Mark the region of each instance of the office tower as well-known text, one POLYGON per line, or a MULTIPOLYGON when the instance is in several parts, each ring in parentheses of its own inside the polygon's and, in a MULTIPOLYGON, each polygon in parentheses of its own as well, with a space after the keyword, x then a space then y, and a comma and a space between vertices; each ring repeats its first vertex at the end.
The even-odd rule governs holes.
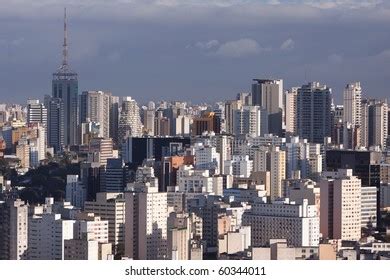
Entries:
POLYGON ((68 239, 73 239, 74 235, 74 220, 62 220, 60 214, 48 213, 42 213, 40 214, 33 214, 29 219, 29 223, 28 240, 29 244, 28 257, 29 260, 64 260, 64 241, 68 239))
POLYGON ((205 112, 207 113, 203 113, 201 117, 198 117, 193 119, 192 130, 192 135, 201 135, 205 132, 211 132, 220 133, 220 120, 216 115, 214 112, 205 112))
POLYGON ((122 149, 122 156, 126 164, 127 163, 132 163, 138 166, 142 164, 145 159, 155 159, 155 161, 161 161, 163 157, 167 156, 171 156, 178 155, 190 146, 190 138, 182 137, 149 137, 145 138, 137 137, 131 137, 127 138, 122 149))
POLYGON ((52 88, 52 97, 55 98, 61 99, 63 106, 63 115, 60 121, 63 122, 64 145, 78 145, 78 130, 79 118, 78 105, 79 101, 78 92, 78 78, 77 73, 71 70, 68 64, 68 54, 67 31, 67 25, 66 10, 65 8, 64 19, 64 31, 63 54, 63 61, 57 72, 53 73, 52 88))
POLYGON ((83 91, 80 100, 80 123, 83 123, 89 121, 95 122, 100 124, 98 136, 106 139, 110 137, 110 123, 111 93, 100 91, 83 91))
POLYGON ((97 193, 96 197, 96 201, 86 201, 85 204, 84 211, 87 212, 93 213, 101 218, 101 220, 108 221, 108 230, 109 234, 108 238, 108 242, 112 244, 114 253, 123 255, 124 251, 125 231, 125 201, 123 193, 97 193))
POLYGON ((285 116, 286 132, 292 135, 296 135, 297 131, 297 88, 292 88, 290 91, 286 92, 285 97, 286 101, 285 110, 285 116))
POLYGON ((167 193, 158 193, 158 186, 151 186, 147 184, 140 189, 125 193, 126 209, 125 238, 125 255, 131 258, 140 260, 158 260, 167 259, 168 255, 167 248, 167 222, 168 216, 167 197, 167 193))
POLYGON ((122 103, 119 121, 118 131, 119 143, 117 144, 121 145, 123 141, 125 141, 127 137, 138 137, 142 135, 142 124, 141 122, 139 108, 135 100, 130 97, 124 97, 122 103))
POLYGON ((369 186, 376 186, 378 194, 377 197, 377 214, 378 224, 380 221, 380 184, 380 171, 381 153, 372 151, 356 151, 334 150, 327 150, 326 153, 326 171, 336 171, 340 169, 353 169, 353 175, 361 179, 362 186, 368 187, 369 186))
POLYGON ((39 100, 28 100, 27 105, 27 124, 40 123, 43 127, 47 128, 47 108, 43 105, 45 104, 40 103, 39 100))
POLYGON ((369 109, 369 125, 368 142, 369 146, 378 146, 384 150, 386 148, 388 133, 388 104, 385 102, 375 102, 375 104, 372 104, 369 109))
POLYGON ((101 166, 102 165, 107 165, 107 160, 111 158, 113 158, 113 142, 111 138, 92 138, 89 143, 89 148, 90 158, 94 160, 89 160, 92 162, 99 162, 101 166))
POLYGON ((112 158, 107 159, 107 164, 101 178, 101 190, 108 192, 114 193, 123 192, 126 184, 126 175, 125 171, 126 169, 123 161, 120 157, 119 159, 112 158))
POLYGON ((119 97, 115 96, 110 96, 110 116, 109 133, 109 137, 114 140, 113 141, 115 147, 119 146, 118 145, 118 135, 119 115, 119 97))
POLYGON ((94 201, 96 198, 96 194, 102 191, 100 188, 101 184, 101 173, 103 173, 105 169, 100 167, 100 163, 92 162, 81 162, 80 165, 80 178, 87 190, 87 201, 94 201))
POLYGON ((377 194, 377 188, 374 186, 362 186, 361 189, 362 193, 361 194, 361 227, 364 228, 376 228, 377 226, 377 199, 378 201, 377 194))
POLYGON ((354 83, 348 84, 344 90, 344 110, 343 115, 344 135, 344 148, 354 149, 355 147, 360 146, 361 141, 360 138, 361 116, 361 97, 362 91, 361 86, 359 81, 354 83), (349 126, 352 132, 346 133, 349 126))
POLYGON ((0 212, 1 231, 0 236, 3 236, 0 240, 0 259, 17 260, 27 259, 28 244, 28 205, 25 205, 24 202, 18 199, 13 201, 10 200, 2 203, 0 203, 0 212))
POLYGON ((233 134, 238 135, 244 135, 248 134, 255 137, 258 136, 263 136, 268 133, 269 129, 268 124, 268 115, 267 111, 263 109, 258 106, 245 106, 240 109, 234 110, 233 117, 233 134))
POLYGON ((61 98, 52 98, 46 95, 45 100, 45 105, 48 110, 48 126, 47 128, 48 146, 53 147, 55 152, 58 152, 63 150, 65 143, 65 139, 64 108, 64 104, 61 98))
POLYGON ((388 106, 387 102, 371 99, 369 100, 362 100, 362 106, 361 111, 362 115, 361 140, 363 147, 371 147, 376 146, 384 150, 386 147, 388 135, 388 106))
POLYGON ((344 109, 343 105, 335 105, 337 106, 332 105, 331 110, 331 138, 332 144, 337 145, 335 146, 341 147, 342 144, 344 144, 344 135, 343 137, 344 131, 343 119, 344 117, 344 109))
POLYGON ((271 239, 287 239, 288 244, 295 247, 302 246, 318 246, 319 242, 319 218, 316 205, 309 205, 307 200, 303 200, 302 205, 292 203, 287 199, 283 201, 274 202, 270 204, 259 201, 254 203, 250 211, 245 212, 242 218, 242 224, 245 226, 251 226, 251 243, 253 247, 265 246, 269 245, 271 239))
POLYGON ((332 92, 330 88, 317 82, 313 82, 298 88, 297 99, 297 127, 299 138, 307 139, 311 143, 324 143, 324 137, 331 137, 331 112, 332 92))
POLYGON ((362 192, 361 187, 361 180, 357 177, 352 175, 353 171, 352 169, 339 169, 338 171, 332 172, 324 172, 323 177, 320 182, 321 211, 320 215, 320 231, 324 239, 337 239, 353 241, 358 241, 361 237, 361 196, 362 192))
POLYGON ((256 105, 261 107, 265 109, 268 113, 268 124, 269 132, 275 135, 282 136, 283 112, 284 107, 283 100, 283 80, 279 79, 278 80, 262 79, 254 79, 254 83, 252 85, 252 105, 256 105))
POLYGON ((234 134, 234 115, 236 110, 240 110, 241 109, 243 105, 241 101, 242 100, 231 100, 225 102, 225 132, 228 134, 234 134))
POLYGON ((144 131, 146 134, 147 135, 154 136, 155 134, 155 118, 156 114, 155 103, 151 101, 151 102, 148 103, 148 107, 143 111, 144 116, 143 119, 144 131))
POLYGON ((87 196, 87 191, 85 186, 82 181, 79 180, 79 176, 77 175, 67 175, 67 179, 66 183, 65 192, 66 201, 72 203, 70 204, 74 206, 82 209, 86 200, 87 196))

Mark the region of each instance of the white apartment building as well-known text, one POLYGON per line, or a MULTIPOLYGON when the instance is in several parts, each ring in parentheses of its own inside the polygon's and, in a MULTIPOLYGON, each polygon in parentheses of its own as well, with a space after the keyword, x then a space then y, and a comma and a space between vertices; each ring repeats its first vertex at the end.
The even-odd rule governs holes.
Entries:
POLYGON ((268 112, 259 106, 245 106, 234 111, 233 118, 233 131, 235 135, 243 135, 248 134, 252 136, 262 136, 268 133, 268 112))
POLYGON ((120 252, 124 245, 125 237, 125 201, 123 193, 97 193, 96 197, 96 201, 86 201, 85 204, 84 211, 87 212, 93 213, 98 216, 103 220, 108 221, 109 235, 108 242, 112 244, 116 253, 120 252))
POLYGON ((201 193, 205 194, 207 193, 211 194, 212 193, 216 195, 222 195, 223 191, 223 178, 220 176, 210 176, 209 170, 196 170, 188 166, 180 166, 177 173, 178 191, 188 193, 201 193))
POLYGON ((48 213, 44 213, 40 215, 34 215, 29 218, 29 223, 28 240, 29 244, 28 255, 28 259, 33 260, 64 260, 64 240, 73 239, 74 235, 74 220, 62 220, 60 214, 48 213))
POLYGON ((168 255, 167 250, 167 222, 168 216, 167 197, 167 193, 162 193, 158 192, 158 187, 151 187, 146 184, 144 190, 135 192, 125 192, 126 210, 125 237, 125 255, 134 259, 143 260, 166 259, 168 255))
POLYGON ((321 220, 321 233, 324 238, 357 241, 361 238, 362 215, 361 214, 362 207, 361 203, 362 195, 361 180, 357 177, 353 175, 353 170, 349 169, 341 169, 336 172, 324 172, 323 177, 320 182, 321 212, 320 216, 321 220))
POLYGON ((210 146, 206 146, 200 143, 196 143, 194 148, 195 162, 195 168, 198 169, 202 169, 209 170, 215 174, 219 174, 220 172, 220 154, 216 152, 216 147, 210 146))
POLYGON ((265 246, 269 244, 270 239, 286 239, 288 243, 294 246, 318 246, 319 242, 319 218, 316 206, 314 205, 308 205, 307 200, 304 200, 302 205, 294 204, 287 199, 284 201, 279 201, 271 203, 264 203, 260 201, 257 202, 252 205, 252 209, 243 215, 243 225, 251 226, 251 243, 253 247, 265 246))
POLYGON ((232 160, 226 161, 225 162, 225 170, 224 174, 228 175, 232 175, 236 177, 248 178, 251 176, 253 169, 253 160, 250 160, 248 155, 233 155, 233 156, 232 160))
POLYGON ((17 260, 26 259, 26 256, 28 248, 28 205, 25 205, 24 202, 18 199, 10 205, 9 213, 10 217, 9 224, 9 256, 11 260, 17 260))

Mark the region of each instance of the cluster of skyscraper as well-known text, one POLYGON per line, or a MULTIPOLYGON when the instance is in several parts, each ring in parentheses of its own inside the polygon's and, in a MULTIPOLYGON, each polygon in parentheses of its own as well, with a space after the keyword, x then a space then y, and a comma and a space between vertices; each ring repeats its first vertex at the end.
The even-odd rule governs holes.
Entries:
POLYGON ((363 99, 360 82, 348 84, 344 90, 344 105, 334 105, 332 89, 315 81, 286 91, 282 79, 254 79, 250 93, 239 93, 236 99, 209 105, 191 105, 185 102, 151 102, 141 107, 130 97, 119 98, 106 91, 83 91, 79 96, 78 75, 69 68, 66 17, 65 13, 62 65, 53 75, 51 96, 45 96, 43 104, 37 100, 29 100, 26 107, 18 105, 0 105, 0 157, 18 175, 0 174, 0 259, 197 259, 208 258, 231 259, 370 259, 390 258, 390 243, 383 242, 389 237, 385 216, 390 214, 390 187, 389 112, 386 100, 363 99), (40 197, 41 204, 29 203, 18 198, 29 188, 41 188, 31 171, 70 155, 71 162, 80 166, 78 171, 68 170, 63 198, 40 197))

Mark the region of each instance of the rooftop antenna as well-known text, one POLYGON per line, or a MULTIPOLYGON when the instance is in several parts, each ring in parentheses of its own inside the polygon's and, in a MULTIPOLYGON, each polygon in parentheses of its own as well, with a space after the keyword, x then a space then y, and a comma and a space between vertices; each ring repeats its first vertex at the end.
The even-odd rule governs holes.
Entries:
POLYGON ((64 9, 64 33, 63 50, 63 58, 62 65, 64 65, 64 66, 68 65, 68 53, 67 34, 67 23, 66 6, 64 9))

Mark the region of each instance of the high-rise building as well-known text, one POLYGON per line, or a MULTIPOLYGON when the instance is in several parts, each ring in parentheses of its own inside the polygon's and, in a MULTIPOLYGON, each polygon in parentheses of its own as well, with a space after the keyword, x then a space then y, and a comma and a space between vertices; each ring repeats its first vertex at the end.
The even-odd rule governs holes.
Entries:
POLYGON ((208 113, 204 113, 201 117, 195 118, 194 117, 192 128, 192 135, 202 135, 202 133, 207 132, 211 132, 220 133, 220 119, 216 115, 214 112, 206 112, 208 113))
POLYGON ((286 102, 285 107, 285 116, 286 132, 291 134, 292 135, 296 135, 297 131, 297 88, 292 88, 291 91, 286 92, 285 95, 286 102))
POLYGON ((331 114, 332 92, 330 88, 317 82, 313 82, 298 88, 297 96, 297 131, 300 138, 307 139, 311 143, 324 143, 324 137, 331 137, 331 114))
POLYGON ((107 164, 104 171, 101 175, 101 190, 104 190, 106 192, 116 193, 123 192, 126 184, 125 167, 123 160, 120 158, 116 159, 112 158, 107 159, 107 164))
POLYGON ((61 151, 64 147, 65 143, 65 139, 64 110, 64 104, 61 98, 52 98, 46 95, 45 100, 45 105, 48 110, 48 125, 47 129, 48 146, 53 147, 55 152, 61 151))
POLYGON ((27 124, 40 123, 43 127, 47 128, 47 109, 44 104, 40 103, 39 100, 28 100, 27 109, 27 124))
POLYGON ((60 214, 50 213, 42 213, 40 214, 33 214, 29 219, 28 242, 29 242, 28 259, 33 260, 64 260, 65 256, 64 252, 65 240, 73 239, 74 235, 74 220, 62 220, 60 214))
POLYGON ((128 137, 140 137, 142 134, 142 125, 141 121, 139 108, 135 100, 130 97, 124 97, 122 103, 119 121, 118 131, 119 143, 117 144, 121 145, 124 140, 128 137))
POLYGON ((234 110, 233 117, 233 134, 238 135, 244 135, 248 134, 255 137, 258 136, 263 136, 268 133, 269 129, 268 124, 268 114, 266 110, 258 106, 245 106, 238 110, 234 110))
POLYGON ((111 138, 92 138, 89 143, 89 151, 90 155, 92 158, 91 162, 98 162, 102 165, 107 165, 107 161, 109 158, 113 158, 113 142, 111 138))
POLYGON ((66 200, 66 201, 72 203, 70 204, 74 206, 82 209, 86 200, 87 196, 87 192, 86 188, 81 180, 79 180, 79 176, 77 175, 67 175, 66 190, 65 194, 66 200))
POLYGON ((361 180, 357 177, 352 175, 353 169, 341 169, 335 172, 324 172, 323 177, 320 183, 321 210, 320 215, 320 230, 323 238, 330 239, 337 239, 353 241, 358 241, 361 237, 361 198, 362 200, 361 180))
POLYGON ((366 148, 376 146, 382 149, 385 149, 387 145, 388 133, 389 129, 388 127, 389 123, 388 118, 389 114, 388 113, 389 111, 387 102, 377 100, 373 99, 362 99, 361 116, 361 146, 366 147, 366 148))
POLYGON ((95 122, 100 124, 98 136, 106 139, 110 137, 110 121, 111 97, 111 93, 100 91, 84 91, 81 96, 80 103, 80 123, 83 123, 89 121, 95 122))
POLYGON ((28 206, 23 201, 19 200, 11 200, 4 202, 0 203, 0 220, 1 224, 0 228, 1 230, 0 237, 0 259, 16 260, 20 260, 27 259, 28 243, 28 206))
POLYGON ((242 223, 245 226, 251 226, 251 243, 253 247, 265 246, 269 245, 270 239, 281 238, 286 239, 289 244, 293 246, 318 246, 319 242, 319 218, 316 205, 309 205, 307 200, 303 200, 301 205, 293 203, 286 199, 285 201, 278 201, 270 204, 259 201, 253 204, 251 210, 244 213, 242 223))
POLYGON ((167 248, 167 222, 168 216, 167 197, 167 193, 162 193, 158 192, 158 186, 145 185, 141 190, 137 190, 125 193, 126 209, 125 238, 125 255, 131 258, 140 260, 156 260, 167 259, 168 255, 167 248))
POLYGON ((155 104, 154 102, 150 102, 149 101, 148 106, 143 112, 143 118, 144 132, 147 134, 145 135, 154 136, 155 134, 155 119, 156 115, 155 104))
POLYGON ((234 118, 235 112, 236 110, 240 110, 242 108, 243 104, 241 100, 231 100, 225 102, 225 132, 228 134, 234 134, 234 118))
POLYGON ((122 156, 126 164, 127 163, 132 163, 137 165, 141 165, 145 159, 153 159, 153 158, 157 161, 161 161, 162 158, 166 156, 172 156, 177 155, 182 152, 188 147, 190 146, 190 138, 182 137, 130 137, 126 139, 126 140, 122 148, 122 156))
POLYGON ((96 197, 96 201, 86 201, 84 209, 86 213, 87 212, 93 213, 98 216, 103 220, 108 221, 108 230, 109 234, 108 239, 109 243, 111 243, 113 247, 113 252, 123 255, 124 251, 125 232, 125 201, 123 193, 106 193, 97 193, 96 197))
POLYGON ((283 112, 284 108, 283 101, 283 80, 279 79, 275 80, 267 79, 254 79, 254 83, 252 85, 252 105, 256 105, 261 107, 265 109, 268 113, 268 124, 269 132, 275 135, 282 136, 283 112))
POLYGON ((348 84, 344 90, 344 110, 343 119, 344 131, 343 135, 344 141, 344 148, 348 148, 353 149, 361 144, 360 136, 361 118, 361 97, 362 91, 361 86, 359 81, 354 83, 348 84), (346 133, 349 126, 352 132, 346 133))
POLYGON ((118 135, 119 115, 119 97, 115 96, 110 96, 110 129, 109 127, 110 134, 110 138, 113 139, 114 146, 117 147, 118 143, 118 135))
POLYGON ((57 71, 53 73, 52 88, 52 97, 55 98, 61 99, 63 106, 63 117, 59 120, 63 122, 64 145, 78 145, 78 131, 79 117, 78 106, 79 102, 78 89, 78 77, 77 73, 71 70, 68 64, 68 45, 67 41, 68 37, 67 30, 67 25, 66 10, 65 8, 64 19, 64 31, 63 54, 63 60, 61 65, 57 71))
POLYGON ((378 192, 377 197, 377 218, 380 223, 380 188, 381 184, 380 177, 380 171, 381 153, 372 151, 357 151, 335 150, 327 150, 326 153, 326 170, 335 172, 340 169, 353 169, 353 175, 358 177, 361 181, 362 186, 367 187, 371 186, 375 186, 378 192))

